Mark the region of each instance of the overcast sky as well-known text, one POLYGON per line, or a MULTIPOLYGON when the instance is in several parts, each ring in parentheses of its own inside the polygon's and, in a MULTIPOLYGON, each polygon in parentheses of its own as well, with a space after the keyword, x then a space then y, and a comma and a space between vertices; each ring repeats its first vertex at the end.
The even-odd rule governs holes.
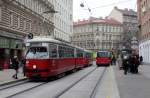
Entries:
POLYGON ((136 1, 138 0, 73 0, 73 20, 76 21, 79 19, 86 19, 90 16, 99 17, 104 17, 108 16, 114 7, 114 6, 118 6, 116 7, 123 9, 125 8, 132 9, 136 10, 138 8, 136 8, 137 6, 136 1), (82 4, 83 2, 85 6, 83 7, 85 8, 80 7, 81 2, 82 4), (91 15, 87 9, 90 8, 92 13, 91 15))

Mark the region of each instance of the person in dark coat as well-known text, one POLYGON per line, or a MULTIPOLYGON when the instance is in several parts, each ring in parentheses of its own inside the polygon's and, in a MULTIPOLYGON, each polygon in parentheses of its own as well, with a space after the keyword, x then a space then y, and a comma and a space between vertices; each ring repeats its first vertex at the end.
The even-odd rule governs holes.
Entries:
POLYGON ((143 61, 143 57, 141 56, 140 56, 140 63, 141 65, 143 61))
POLYGON ((23 69, 23 73, 25 77, 25 69, 26 59, 24 57, 21 61, 21 62, 23 69))
POLYGON ((129 69, 130 62, 129 59, 129 55, 124 55, 122 60, 122 64, 124 72, 125 76, 126 75, 129 69))
POLYGON ((112 65, 116 65, 116 58, 114 54, 113 53, 112 61, 112 65))
POLYGON ((132 54, 131 59, 131 65, 130 70, 131 68, 130 72, 133 73, 138 73, 138 68, 140 63, 139 60, 139 56, 136 54, 132 54))
POLYGON ((18 73, 19 65, 19 61, 17 57, 18 56, 14 56, 14 58, 12 60, 12 64, 15 71, 15 73, 12 77, 16 79, 18 79, 17 75, 18 73))

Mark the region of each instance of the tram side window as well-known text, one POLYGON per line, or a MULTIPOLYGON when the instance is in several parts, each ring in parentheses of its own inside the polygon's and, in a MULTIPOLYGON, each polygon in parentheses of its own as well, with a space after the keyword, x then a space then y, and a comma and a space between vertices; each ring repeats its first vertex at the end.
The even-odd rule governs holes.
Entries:
POLYGON ((74 57, 74 49, 70 47, 65 46, 67 47, 61 46, 59 46, 59 56, 62 57, 74 57))
POLYGON ((83 52, 81 50, 77 50, 77 57, 83 57, 83 52))
POLYGON ((86 58, 90 58, 91 56, 91 54, 90 53, 86 53, 86 58))
POLYGON ((64 57, 64 47, 63 46, 59 46, 58 48, 59 52, 59 57, 64 57))
POLYGON ((54 58, 57 57, 57 45, 50 44, 49 47, 49 53, 50 57, 54 58))
POLYGON ((66 58, 67 57, 74 57, 74 49, 70 47, 67 47, 65 51, 66 58))

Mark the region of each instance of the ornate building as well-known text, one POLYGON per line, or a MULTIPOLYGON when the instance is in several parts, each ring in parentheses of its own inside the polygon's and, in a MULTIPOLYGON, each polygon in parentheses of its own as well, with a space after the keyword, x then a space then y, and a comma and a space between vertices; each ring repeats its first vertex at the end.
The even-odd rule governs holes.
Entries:
POLYGON ((23 52, 23 44, 27 35, 30 33, 31 33, 34 35, 51 35, 51 31, 52 33, 54 31, 53 18, 53 14, 51 13, 49 13, 50 15, 46 17, 43 16, 45 16, 44 12, 49 11, 50 9, 50 11, 54 10, 54 6, 46 0, 0 0, 0 55, 0 67, 7 65, 9 63, 9 59, 13 56, 16 55, 20 58, 22 56, 23 52))
POLYGON ((121 44, 122 36, 121 36, 123 31, 122 24, 116 21, 116 20, 106 18, 104 19, 100 18, 96 18, 92 17, 87 20, 79 20, 78 22, 74 22, 74 27, 72 39, 72 44, 76 45, 83 48, 94 51, 99 51, 97 50, 104 49, 109 50, 113 48, 113 49, 118 50, 121 46, 121 44))
POLYGON ((139 29, 140 41, 139 50, 139 54, 143 56, 143 58, 144 62, 149 63, 150 63, 150 0, 137 0, 138 10, 138 15, 139 27, 140 31, 139 29))
POLYGON ((122 43, 124 47, 129 48, 129 49, 132 48, 132 39, 136 38, 137 40, 138 38, 138 25, 137 14, 134 10, 125 8, 126 9, 120 9, 116 7, 114 7, 114 8, 108 17, 111 18, 112 18, 118 21, 123 24, 123 40, 122 42, 124 43, 122 43))

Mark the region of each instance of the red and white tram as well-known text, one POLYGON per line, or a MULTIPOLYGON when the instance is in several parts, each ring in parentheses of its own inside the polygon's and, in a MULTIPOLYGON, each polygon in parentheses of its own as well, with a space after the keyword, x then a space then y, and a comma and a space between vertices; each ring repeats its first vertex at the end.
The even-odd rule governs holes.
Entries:
POLYGON ((97 66, 106 65, 104 66, 109 66, 111 61, 110 54, 110 52, 108 51, 103 50, 105 51, 98 51, 97 53, 96 62, 97 66))
MULTIPOLYGON (((28 49, 26 55, 26 56, 25 75, 30 78, 35 77, 46 77, 55 76, 65 72, 70 71, 75 69, 84 67, 85 66, 85 62, 84 61, 85 58, 84 53, 85 55, 84 49, 78 48, 68 44, 66 44, 60 41, 53 39, 49 37, 36 37, 38 38, 34 38, 27 41, 27 45, 26 43, 28 49)), ((90 58, 89 56, 88 58, 90 58)), ((90 62, 89 63, 90 65, 90 62)))

